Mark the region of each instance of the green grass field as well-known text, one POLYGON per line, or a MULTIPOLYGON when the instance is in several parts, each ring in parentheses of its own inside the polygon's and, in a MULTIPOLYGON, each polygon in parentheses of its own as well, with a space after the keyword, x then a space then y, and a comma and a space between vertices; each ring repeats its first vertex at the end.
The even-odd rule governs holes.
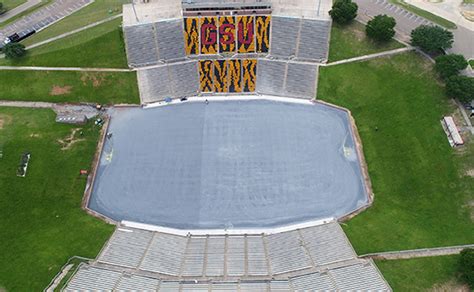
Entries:
POLYGON ((472 177, 461 176, 463 156, 450 147, 439 121, 442 116, 453 111, 453 107, 449 104, 442 87, 436 81, 431 63, 414 53, 408 53, 386 58, 382 58, 369 61, 321 68, 319 81, 318 98, 350 109, 356 121, 362 141, 375 196, 375 202, 371 208, 347 222, 343 227, 359 255, 372 252, 474 243, 473 208, 468 205, 474 198, 474 181, 472 177))
POLYGON ((339 25, 333 22, 331 30, 331 34, 329 54, 329 62, 332 62, 345 59, 361 56, 363 55, 377 53, 404 47, 404 45, 394 40, 392 40, 386 43, 379 43, 367 37, 365 33, 365 26, 357 21, 353 21, 351 24, 344 26, 339 25))
POLYGON ((27 66, 74 67, 92 67, 97 68, 101 67, 114 68, 127 68, 127 62, 124 44, 120 27, 121 19, 117 19, 78 33, 42 46, 28 50, 27 56, 15 61, 0 59, 0 65, 27 66))
POLYGON ((22 42, 26 46, 45 40, 70 31, 83 27, 87 25, 113 16, 122 13, 122 4, 131 2, 128 0, 95 0, 93 3, 76 12, 69 16, 34 35, 22 42))
POLYGON ((391 286, 395 292, 400 291, 427 291, 434 288, 438 291, 470 291, 466 286, 465 290, 461 290, 463 284, 458 281, 458 268, 459 256, 443 256, 423 258, 384 261, 375 261, 387 281, 391 286))
POLYGON ((136 72, 87 72, 65 71, 18 71, 0 70, 0 100, 38 101, 55 102, 70 102, 74 103, 83 102, 91 102, 105 104, 116 104, 120 103, 139 104, 139 97, 136 76, 136 72))
POLYGON ((456 28, 456 24, 446 19, 436 15, 428 11, 424 10, 412 5, 407 3, 403 0, 389 0, 390 3, 397 5, 407 10, 424 18, 448 29, 454 29, 456 28))
POLYGON ((98 138, 99 130, 91 123, 85 126, 58 124, 54 122, 55 114, 52 110, 0 108, 0 148, 4 154, 0 161, 0 187, 1 191, 0 202, 0 250, 0 286, 10 291, 42 291, 69 257, 77 255, 94 258, 113 231, 113 226, 107 224, 86 214, 80 207, 86 182, 85 178, 78 175, 80 169, 90 169, 98 138), (32 154, 25 179, 17 176, 16 171, 21 154, 27 150, 32 154), (66 140, 75 128, 79 128, 73 138, 76 142, 72 144, 61 144, 59 140, 66 140))

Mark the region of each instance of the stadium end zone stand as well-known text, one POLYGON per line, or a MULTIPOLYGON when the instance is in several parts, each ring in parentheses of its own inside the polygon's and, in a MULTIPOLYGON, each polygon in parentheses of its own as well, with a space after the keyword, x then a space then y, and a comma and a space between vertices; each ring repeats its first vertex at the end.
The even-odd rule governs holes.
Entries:
POLYGON ((117 291, 122 290, 187 291, 220 291, 225 288, 234 291, 270 291, 363 290, 392 291, 371 260, 359 259, 338 223, 331 222, 325 224, 271 234, 191 235, 185 236, 122 226, 118 227, 95 261, 81 265, 68 283, 64 291, 105 290, 117 291))

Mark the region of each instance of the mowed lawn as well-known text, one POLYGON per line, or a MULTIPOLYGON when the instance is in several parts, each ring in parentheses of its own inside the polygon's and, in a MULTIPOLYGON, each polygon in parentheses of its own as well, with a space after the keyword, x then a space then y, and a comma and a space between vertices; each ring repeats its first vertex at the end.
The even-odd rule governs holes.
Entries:
POLYGON ((3 153, 0 163, 0 289, 4 288, 8 291, 42 291, 69 258, 75 255, 94 258, 113 231, 113 226, 87 215, 80 207, 87 178, 78 176, 80 169, 90 169, 100 130, 91 123, 85 126, 68 125, 55 123, 55 114, 52 110, 0 108, 0 149, 3 153), (20 162, 20 157, 26 151, 32 153, 26 177, 16 177, 16 170, 20 162), (76 128, 75 136, 70 137, 76 128))
POLYGON ((73 30, 80 28, 92 23, 114 16, 121 13, 123 4, 132 2, 130 0, 96 0, 80 10, 37 33, 22 42, 26 46, 39 42, 73 30))
MULTIPOLYGON (((463 156, 450 147, 439 121, 443 115, 451 113, 453 109, 444 94, 444 90, 435 79, 431 63, 414 53, 406 53, 400 55, 363 62, 321 68, 319 81, 318 98, 350 109, 356 121, 362 141, 375 196, 375 201, 372 207, 344 224, 344 229, 359 255, 371 252, 467 244, 474 243, 474 225, 472 220, 474 193, 474 179, 463 175, 463 156)), ((472 169, 474 165, 467 166, 472 169)))
POLYGON ((139 97, 136 76, 136 72, 88 72, 66 71, 20 71, 0 70, 0 100, 36 101, 57 102, 69 102, 73 103, 86 102, 90 102, 104 104, 117 104, 121 103, 134 104, 139 104, 139 97))
POLYGON ((27 55, 20 59, 12 61, 10 60, 0 59, 0 65, 19 66, 38 66, 61 67, 79 67, 102 68, 127 68, 127 62, 124 44, 122 36, 122 31, 120 27, 121 19, 116 19, 111 21, 61 39, 27 51, 27 55))
POLYGON ((367 37, 365 33, 365 27, 366 26, 354 20, 351 24, 343 26, 333 22, 331 30, 331 36, 328 62, 331 62, 360 56, 368 54, 372 54, 395 49, 404 47, 404 45, 394 40, 388 42, 382 43, 377 42, 367 37))
POLYGON ((459 262, 459 255, 443 256, 410 259, 382 261, 375 262, 394 291, 426 291, 433 288, 438 288, 434 291, 469 291, 468 287, 464 286, 465 290, 461 290, 465 284, 460 281, 458 276, 459 262))

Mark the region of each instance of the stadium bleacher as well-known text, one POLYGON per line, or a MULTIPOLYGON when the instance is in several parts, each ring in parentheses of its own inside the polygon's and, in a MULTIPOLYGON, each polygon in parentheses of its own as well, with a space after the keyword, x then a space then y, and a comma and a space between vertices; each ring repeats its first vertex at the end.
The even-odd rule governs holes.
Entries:
POLYGON ((199 88, 199 82, 197 72, 197 61, 192 60, 183 62, 166 64, 144 69, 138 71, 137 75, 140 92, 140 95, 142 103, 150 103, 164 100, 167 97, 174 97, 193 96, 198 94, 199 88))
POLYGON ((331 23, 329 21, 319 20, 303 19, 301 22, 301 28, 299 33, 298 44, 298 49, 296 53, 296 59, 308 61, 320 62, 324 62, 327 58, 329 47, 329 35, 330 27, 331 23))
POLYGON ((173 19, 151 23, 146 23, 123 27, 124 32, 126 47, 128 62, 130 67, 140 67, 154 65, 163 62, 182 61, 185 57, 182 29, 182 19, 173 19))
POLYGON ((263 59, 259 59, 257 66, 257 77, 256 91, 259 93, 272 95, 305 98, 314 98, 316 94, 316 82, 318 74, 318 67, 316 64, 308 63, 302 63, 290 61, 263 59))
POLYGON ((117 229, 95 261, 81 266, 68 284, 66 290, 86 290, 93 287, 108 290, 120 290, 120 287, 147 287, 152 290, 163 291, 170 289, 200 289, 216 291, 226 288, 244 291, 264 291, 339 290, 367 290, 390 291, 389 287, 372 262, 368 260, 358 259, 340 226, 335 221, 325 224, 289 231, 271 234, 237 235, 193 235, 183 236, 122 226, 117 229))

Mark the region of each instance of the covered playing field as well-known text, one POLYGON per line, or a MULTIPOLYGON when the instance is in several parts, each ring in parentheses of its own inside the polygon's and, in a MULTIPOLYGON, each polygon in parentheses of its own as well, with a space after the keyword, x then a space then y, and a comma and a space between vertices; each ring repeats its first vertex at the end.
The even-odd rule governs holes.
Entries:
POLYGON ((228 100, 230 101, 190 102, 146 109, 133 108, 115 109, 112 114, 109 132, 113 134, 105 142, 89 204, 89 208, 117 221, 126 220, 183 229, 246 228, 272 227, 331 217, 341 217, 368 203, 367 193, 347 113, 329 106, 307 102, 282 102, 267 100, 228 100))

